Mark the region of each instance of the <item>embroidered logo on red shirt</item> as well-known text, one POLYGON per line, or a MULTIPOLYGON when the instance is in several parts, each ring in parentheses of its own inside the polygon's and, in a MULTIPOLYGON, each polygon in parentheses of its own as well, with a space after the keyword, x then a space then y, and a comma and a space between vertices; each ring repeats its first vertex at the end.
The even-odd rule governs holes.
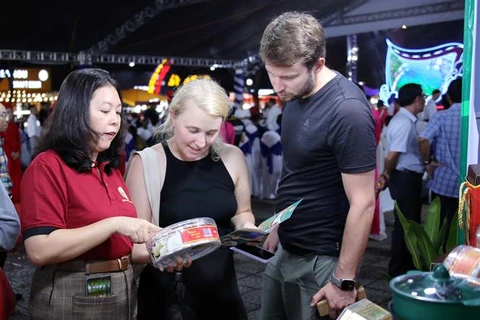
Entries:
POLYGON ((122 199, 123 202, 127 202, 132 203, 132 202, 128 197, 126 193, 122 187, 118 187, 117 189, 120 194, 124 199, 122 199))

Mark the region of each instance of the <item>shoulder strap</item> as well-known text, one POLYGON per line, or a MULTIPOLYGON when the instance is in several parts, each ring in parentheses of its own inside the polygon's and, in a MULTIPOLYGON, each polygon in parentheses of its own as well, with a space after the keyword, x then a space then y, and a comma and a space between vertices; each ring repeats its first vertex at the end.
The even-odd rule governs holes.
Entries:
POLYGON ((166 155, 163 147, 158 148, 156 152, 153 148, 149 147, 141 151, 135 151, 134 153, 138 154, 141 158, 143 167, 143 172, 147 194, 152 212, 152 224, 159 225, 160 202, 161 192, 165 180, 166 168, 166 155))

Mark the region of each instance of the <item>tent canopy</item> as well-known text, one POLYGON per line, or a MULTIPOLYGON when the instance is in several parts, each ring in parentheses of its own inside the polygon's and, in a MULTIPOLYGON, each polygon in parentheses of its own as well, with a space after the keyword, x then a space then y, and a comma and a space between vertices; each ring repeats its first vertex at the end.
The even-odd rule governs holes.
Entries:
POLYGON ((323 22, 328 37, 335 37, 349 34, 397 28, 403 24, 416 25, 463 19, 464 0, 428 0, 408 1, 386 0, 231 0, 141 0, 120 2, 113 0, 78 0, 74 1, 44 0, 40 1, 5 1, 0 12, 0 49, 14 49, 44 51, 79 52, 93 48, 101 41, 107 39, 104 52, 223 59, 243 59, 256 52, 261 35, 265 27, 272 18, 285 11, 293 10, 310 12, 323 22), (108 42, 116 37, 115 44, 108 42))
MULTIPOLYGON (((203 59, 223 59, 239 61, 257 54, 259 42, 263 31, 270 20, 282 12, 293 10, 310 12, 324 24, 329 44, 334 47, 328 49, 327 63, 334 67, 346 65, 346 58, 344 52, 346 47, 344 38, 338 38, 348 34, 400 28, 403 23, 412 26, 463 19, 464 0, 427 0, 409 1, 387 0, 189 0, 140 0, 120 2, 113 0, 77 0, 73 1, 55 0, 29 1, 4 1, 0 13, 0 65, 7 56, 1 52, 8 50, 44 51, 55 52, 120 54, 127 55, 121 68, 127 68, 128 55, 138 55, 172 57, 187 57, 203 59)), ((15 61, 35 62, 32 55, 24 54, 15 61)), ((48 63, 69 65, 64 61, 50 61, 48 63)))

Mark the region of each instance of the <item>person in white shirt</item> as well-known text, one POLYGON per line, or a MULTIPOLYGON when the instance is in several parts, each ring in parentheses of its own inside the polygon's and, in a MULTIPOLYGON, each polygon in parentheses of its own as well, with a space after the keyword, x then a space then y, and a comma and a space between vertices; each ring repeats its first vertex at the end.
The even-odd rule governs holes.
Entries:
POLYGON ((420 121, 421 120, 428 122, 433 116, 437 111, 436 105, 436 101, 440 98, 441 94, 440 90, 436 89, 434 91, 433 89, 431 96, 427 98, 425 105, 424 111, 418 114, 417 117, 420 121))
POLYGON ((270 99, 269 103, 271 107, 267 109, 266 118, 266 127, 269 129, 267 130, 276 131, 279 127, 277 123, 277 119, 280 114, 282 114, 282 109, 274 99, 270 99))
POLYGON ((30 150, 31 154, 33 154, 35 150, 37 141, 39 139, 40 133, 40 124, 38 120, 38 117, 39 113, 37 109, 33 104, 29 108, 30 112, 31 112, 27 120, 27 134, 29 138, 30 146, 30 150))
MULTIPOLYGON (((425 98, 421 85, 414 83, 407 83, 399 89, 398 100, 401 108, 392 119, 387 127, 387 153, 384 164, 384 171, 379 175, 376 190, 383 190, 388 186, 392 196, 399 208, 406 218, 420 223, 422 203, 421 199, 422 179, 425 167, 418 145, 418 135, 415 124, 417 120, 417 115, 424 110, 425 98)), ((411 255, 408 250, 404 237, 404 231, 397 214, 395 214, 394 230, 392 234, 391 257, 388 268, 388 272, 391 277, 395 277, 415 268, 411 255)))

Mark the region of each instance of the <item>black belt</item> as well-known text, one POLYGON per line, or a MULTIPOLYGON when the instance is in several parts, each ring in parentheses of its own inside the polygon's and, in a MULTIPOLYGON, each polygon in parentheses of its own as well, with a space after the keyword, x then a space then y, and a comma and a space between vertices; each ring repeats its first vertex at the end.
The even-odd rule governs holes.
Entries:
POLYGON ((394 170, 398 173, 406 173, 413 174, 422 175, 425 173, 418 173, 418 172, 406 169, 402 169, 404 170, 394 170))

